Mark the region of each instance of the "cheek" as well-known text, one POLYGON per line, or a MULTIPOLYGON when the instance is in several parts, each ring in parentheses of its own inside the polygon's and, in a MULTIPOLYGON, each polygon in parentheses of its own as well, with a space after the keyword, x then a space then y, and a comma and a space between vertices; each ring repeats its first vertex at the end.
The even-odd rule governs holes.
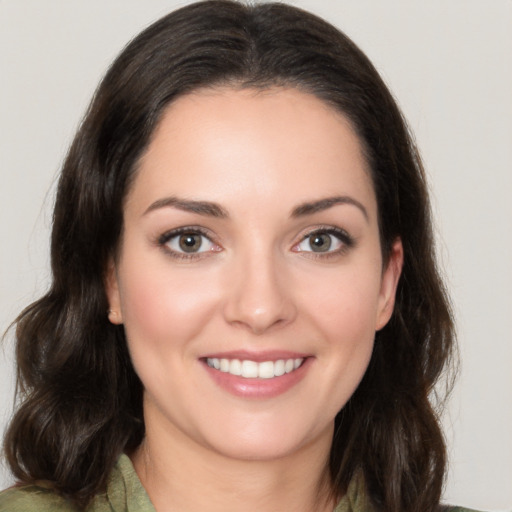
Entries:
POLYGON ((311 312, 331 335, 337 335, 345 339, 357 339, 358 335, 363 339, 369 336, 373 338, 376 326, 380 287, 380 273, 373 267, 366 266, 355 271, 351 269, 346 272, 342 270, 326 279, 322 280, 323 286, 319 286, 312 282, 305 283, 304 296, 309 304, 309 308, 311 312))
POLYGON ((333 282, 333 288, 327 293, 323 294, 323 301, 319 296, 315 306, 317 328, 323 333, 326 357, 319 357, 318 362, 321 367, 321 372, 330 384, 325 389, 325 401, 331 404, 330 414, 335 415, 342 409, 355 391, 366 371, 372 355, 375 337, 376 304, 378 294, 373 283, 359 279, 355 279, 352 283, 348 280, 343 280, 336 289, 333 282))
POLYGON ((325 400, 332 404, 330 412, 336 414, 345 404, 357 387, 366 371, 373 351, 380 286, 380 270, 378 265, 366 265, 354 271, 353 267, 345 272, 341 269, 329 279, 322 280, 324 287, 315 286, 313 282, 309 282, 308 307, 311 321, 324 340, 317 359, 321 372, 329 383, 325 390, 325 400))
POLYGON ((192 338, 198 333, 215 311, 215 286, 206 286, 207 281, 199 272, 172 272, 168 265, 149 265, 143 269, 136 264, 132 269, 126 268, 120 289, 123 318, 127 336, 132 346, 139 343, 175 346, 192 338))

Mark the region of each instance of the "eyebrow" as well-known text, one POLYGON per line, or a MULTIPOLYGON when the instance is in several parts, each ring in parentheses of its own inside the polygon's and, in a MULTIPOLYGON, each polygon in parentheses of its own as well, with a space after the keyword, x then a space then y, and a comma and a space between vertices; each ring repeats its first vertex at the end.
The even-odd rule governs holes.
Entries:
POLYGON ((219 205, 213 202, 192 200, 183 199, 173 196, 157 200, 146 209, 143 215, 155 210, 166 207, 173 207, 185 211, 195 213, 201 215, 219 218, 228 218, 229 216, 226 210, 219 205))
MULTIPOLYGON (((173 196, 160 199, 154 202, 144 211, 143 215, 158 209, 168 207, 173 207, 184 211, 212 217, 225 219, 229 218, 229 214, 223 207, 216 203, 207 201, 188 200, 173 196)), ((366 220, 369 220, 368 212, 364 205, 352 197, 346 196, 333 196, 335 197, 324 198, 316 201, 306 202, 299 205, 292 210, 291 217, 294 218, 305 216, 324 211, 334 206, 348 204, 357 207, 363 214, 366 220)))
POLYGON ((313 214, 319 212, 323 211, 337 205, 341 205, 348 204, 357 207, 363 214, 366 220, 369 221, 369 217, 368 212, 364 205, 355 199, 349 196, 336 196, 322 199, 315 201, 303 203, 293 209, 291 216, 295 218, 313 214))

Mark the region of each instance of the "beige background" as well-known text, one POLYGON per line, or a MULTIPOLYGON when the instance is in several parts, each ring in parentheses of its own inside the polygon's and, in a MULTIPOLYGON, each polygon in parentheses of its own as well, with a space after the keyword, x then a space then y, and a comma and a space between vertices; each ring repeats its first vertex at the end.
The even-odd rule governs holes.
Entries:
MULTIPOLYGON (((512 0, 297 0, 292 3, 322 15, 350 35, 372 59, 396 95, 418 139, 430 178, 440 238, 440 251, 456 309, 463 367, 445 420, 451 461, 445 500, 491 511, 512 511, 512 341, 510 325, 512 303, 512 0)), ((0 330, 4 330, 20 309, 40 294, 48 284, 48 239, 55 178, 68 145, 98 81, 108 65, 128 39, 153 20, 185 2, 155 0, 0 0, 0 330)), ((11 409, 13 390, 12 342, 9 336, 0 358, 0 430, 5 425, 11 409)), ((6 470, 0 467, 0 488, 11 482, 6 470)))

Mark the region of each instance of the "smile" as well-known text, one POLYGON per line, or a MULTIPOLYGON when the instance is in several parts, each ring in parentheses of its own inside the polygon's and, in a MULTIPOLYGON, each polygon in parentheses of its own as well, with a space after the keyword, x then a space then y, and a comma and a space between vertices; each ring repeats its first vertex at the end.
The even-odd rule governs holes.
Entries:
POLYGON ((274 361, 271 360, 267 361, 257 362, 250 360, 245 360, 221 358, 207 358, 205 363, 210 367, 221 372, 245 378, 249 378, 270 379, 291 373, 299 368, 304 361, 304 358, 297 358, 281 359, 274 361))

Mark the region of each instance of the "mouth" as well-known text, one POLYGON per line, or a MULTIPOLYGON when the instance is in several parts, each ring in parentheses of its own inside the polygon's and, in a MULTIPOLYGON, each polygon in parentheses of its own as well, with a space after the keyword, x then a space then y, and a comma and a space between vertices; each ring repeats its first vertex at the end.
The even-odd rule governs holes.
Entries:
POLYGON ((206 360, 206 364, 211 368, 227 374, 248 379, 271 379, 292 373, 301 367, 306 358, 292 358, 263 361, 259 362, 248 359, 233 359, 209 357, 206 360))
POLYGON ((254 399, 259 400, 275 398, 287 392, 299 384, 309 372, 315 359, 313 355, 276 350, 278 351, 262 351, 258 353, 243 351, 233 351, 229 353, 208 354, 200 359, 208 374, 219 387, 233 395, 246 399, 254 399))

